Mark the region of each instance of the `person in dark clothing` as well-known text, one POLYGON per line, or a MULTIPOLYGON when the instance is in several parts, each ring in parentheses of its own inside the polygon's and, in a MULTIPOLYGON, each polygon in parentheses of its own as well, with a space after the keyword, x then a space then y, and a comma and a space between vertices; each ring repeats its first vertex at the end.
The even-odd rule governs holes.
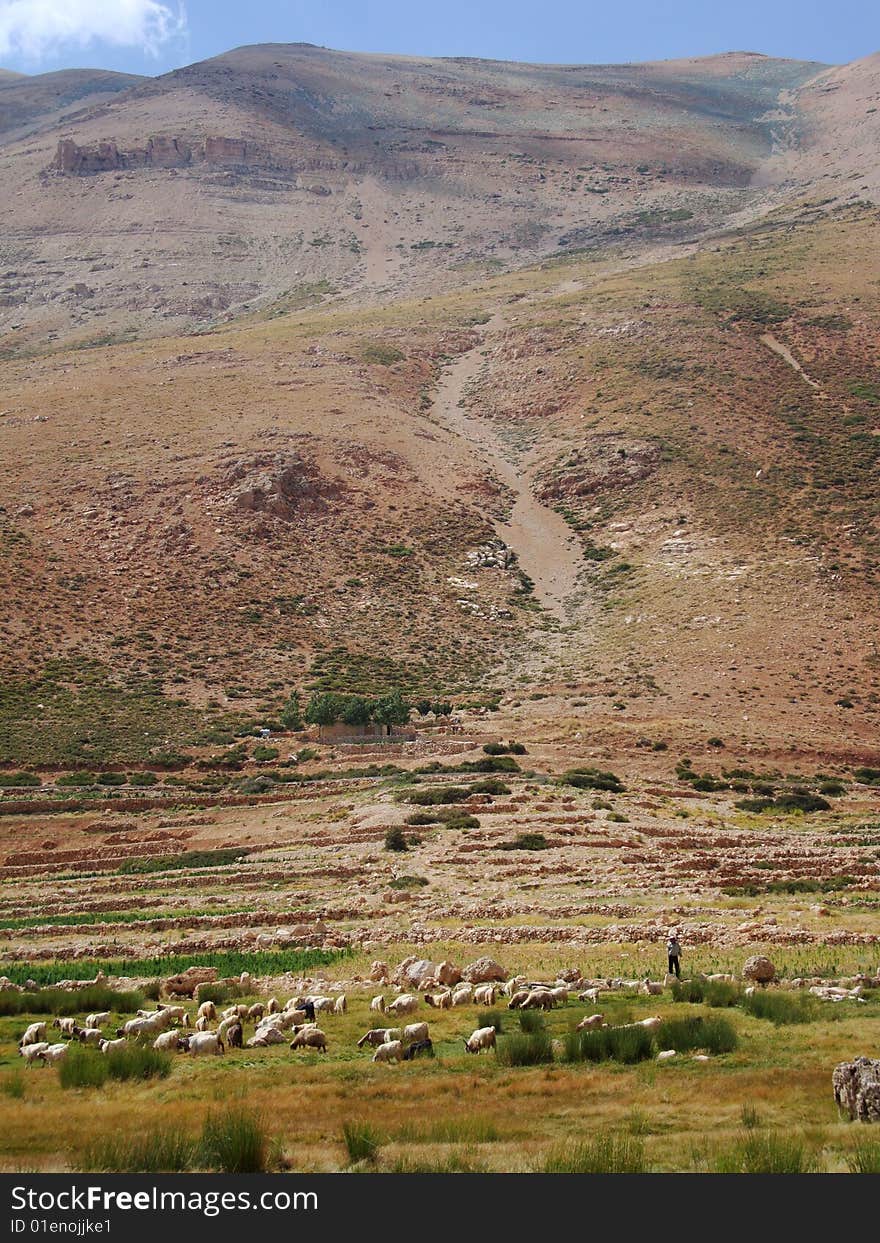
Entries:
POLYGON ((682 950, 674 930, 670 932, 667 941, 668 973, 680 978, 680 961, 682 950))

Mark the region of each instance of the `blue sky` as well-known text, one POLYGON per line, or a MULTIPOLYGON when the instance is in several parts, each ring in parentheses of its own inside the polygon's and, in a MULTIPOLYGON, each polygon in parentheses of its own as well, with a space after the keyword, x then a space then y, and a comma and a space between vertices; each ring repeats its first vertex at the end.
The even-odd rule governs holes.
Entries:
POLYGON ((650 0, 611 3, 607 0, 469 0, 447 0, 433 5, 419 0, 285 0, 149 0, 0 0, 0 66, 31 73, 84 64, 152 75, 247 43, 304 41, 341 49, 554 62, 602 63, 703 55, 726 50, 749 50, 802 59, 844 62, 880 50, 880 5, 874 0, 650 0))

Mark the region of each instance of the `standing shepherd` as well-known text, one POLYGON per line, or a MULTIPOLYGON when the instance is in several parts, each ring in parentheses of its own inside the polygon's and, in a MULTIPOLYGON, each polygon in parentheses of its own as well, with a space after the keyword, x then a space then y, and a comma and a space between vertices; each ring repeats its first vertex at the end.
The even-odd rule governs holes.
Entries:
POLYGON ((669 933, 666 944, 668 959, 668 974, 674 974, 676 978, 680 978, 680 961, 682 950, 676 934, 676 930, 672 929, 669 933))

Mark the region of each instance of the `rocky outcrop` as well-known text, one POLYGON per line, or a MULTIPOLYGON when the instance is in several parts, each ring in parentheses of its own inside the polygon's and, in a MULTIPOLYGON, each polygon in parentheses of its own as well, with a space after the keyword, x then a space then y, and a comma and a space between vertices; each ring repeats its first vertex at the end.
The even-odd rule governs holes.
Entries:
POLYGON ((258 455, 250 459, 240 459, 227 471, 226 481, 230 488, 230 499, 234 507, 250 512, 259 512, 289 521, 301 509, 315 510, 324 508, 327 503, 340 495, 341 486, 323 477, 315 465, 306 461, 299 455, 278 455, 258 455))
POLYGON ((851 1120, 866 1122, 880 1122, 880 1060, 860 1056, 853 1061, 838 1064, 831 1075, 835 1100, 839 1109, 846 1112, 851 1120))
POLYGON ((157 135, 147 139, 143 144, 121 149, 113 138, 81 146, 69 138, 59 140, 50 170, 65 176, 87 176, 115 170, 139 168, 156 168, 179 169, 198 163, 242 172, 275 167, 276 163, 267 148, 241 138, 210 136, 201 141, 192 141, 175 135, 157 135))
POLYGON ((162 987, 166 995, 170 996, 175 995, 192 997, 197 987, 202 984, 213 983, 217 981, 218 973, 216 968, 195 966, 187 968, 184 972, 166 979, 162 987))
POLYGON ((498 962, 485 956, 479 958, 472 963, 464 967, 461 974, 463 980, 473 984, 484 983, 496 981, 503 981, 508 978, 508 974, 498 962))

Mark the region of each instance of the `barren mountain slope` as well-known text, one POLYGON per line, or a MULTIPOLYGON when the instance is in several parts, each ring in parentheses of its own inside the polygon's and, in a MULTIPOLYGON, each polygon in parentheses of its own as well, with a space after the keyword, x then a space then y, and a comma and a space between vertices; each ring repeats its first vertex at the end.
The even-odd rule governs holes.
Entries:
POLYGON ((104 102, 110 95, 128 90, 143 80, 139 76, 97 69, 75 69, 30 76, 5 72, 0 73, 0 144, 13 142, 37 130, 67 124, 81 112, 104 102))
MULTIPOLYGON (((111 340, 209 325, 254 307, 283 309, 330 297, 387 296, 447 288, 485 272, 518 266, 560 250, 624 248, 637 253, 654 244, 699 236, 738 212, 758 209, 769 193, 750 184, 781 134, 795 133, 798 115, 778 98, 817 74, 824 66, 739 53, 700 60, 628 66, 534 66, 475 60, 441 60, 342 53, 301 45, 247 47, 148 81, 0 150, 0 209, 10 223, 0 244, 0 348, 18 352, 46 339, 111 340)), ((41 79, 16 80, 5 89, 17 98, 45 88, 41 79)))
POLYGON ((583 258, 493 279, 477 289, 384 310, 299 312, 201 336, 70 352, 5 364, 2 475, 6 738, 10 759, 35 745, 57 754, 83 733, 83 715, 118 722, 117 748, 141 755, 228 711, 275 711, 291 685, 374 690, 392 685, 463 695, 541 691, 525 713, 554 737, 575 733, 583 714, 622 737, 656 724, 673 735, 712 728, 769 750, 801 745, 863 748, 875 735, 878 699, 876 490, 878 454, 876 208, 789 209, 692 257, 644 267, 583 258), (529 527, 557 570, 535 562, 529 527), (498 554, 498 534, 522 560, 498 554))

